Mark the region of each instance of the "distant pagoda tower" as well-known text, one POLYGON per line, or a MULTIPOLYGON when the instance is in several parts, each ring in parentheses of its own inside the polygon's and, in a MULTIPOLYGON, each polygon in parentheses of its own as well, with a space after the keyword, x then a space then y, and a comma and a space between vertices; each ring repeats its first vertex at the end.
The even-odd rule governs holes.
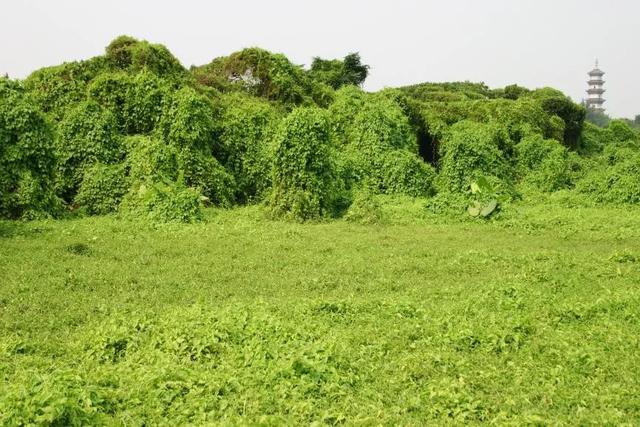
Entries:
POLYGON ((595 63, 595 68, 588 73, 589 76, 587 93, 586 106, 589 110, 601 113, 604 113, 605 110, 603 106, 605 100, 603 97, 605 90, 603 87, 605 81, 603 80, 604 72, 598 68, 598 59, 595 63))

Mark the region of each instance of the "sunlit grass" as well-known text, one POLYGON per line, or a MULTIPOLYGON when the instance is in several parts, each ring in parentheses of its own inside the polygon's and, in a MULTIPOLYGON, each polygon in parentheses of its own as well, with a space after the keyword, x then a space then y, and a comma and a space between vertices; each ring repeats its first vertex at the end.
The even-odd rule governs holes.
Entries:
POLYGON ((382 224, 360 225, 342 221, 308 224, 269 221, 259 207, 208 211, 205 223, 156 226, 109 217, 23 223, 0 222, 0 422, 141 424, 266 423, 424 424, 433 422, 588 424, 636 424, 640 418, 640 229, 638 208, 561 208, 555 204, 513 205, 493 222, 433 218, 416 204, 383 203, 387 220, 382 224))

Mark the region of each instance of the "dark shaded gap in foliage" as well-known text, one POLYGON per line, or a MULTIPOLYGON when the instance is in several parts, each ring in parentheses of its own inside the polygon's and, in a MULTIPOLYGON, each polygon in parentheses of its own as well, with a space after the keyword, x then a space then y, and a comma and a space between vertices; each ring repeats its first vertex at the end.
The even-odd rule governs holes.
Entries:
POLYGON ((430 135, 424 127, 417 128, 418 152, 420 156, 424 161, 429 163, 435 167, 439 166, 438 165, 439 157, 438 159, 437 141, 434 136, 430 135))

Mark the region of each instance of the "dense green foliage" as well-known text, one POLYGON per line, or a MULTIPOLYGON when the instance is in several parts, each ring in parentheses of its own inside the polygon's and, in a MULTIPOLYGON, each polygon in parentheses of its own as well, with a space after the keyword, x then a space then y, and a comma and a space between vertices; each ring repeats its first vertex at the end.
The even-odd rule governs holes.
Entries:
POLYGON ((351 53, 342 60, 327 60, 317 57, 314 58, 309 72, 312 78, 325 83, 335 89, 339 88, 346 85, 353 85, 360 86, 367 79, 369 66, 361 63, 361 59, 359 53, 351 53))
POLYGON ((474 200, 470 185, 480 178, 488 180, 499 194, 513 198, 567 190, 586 194, 590 203, 636 203, 634 166, 640 138, 633 121, 598 118, 552 88, 532 90, 516 85, 493 89, 480 82, 426 83, 368 94, 359 88, 369 73, 357 52, 336 60, 315 57, 307 70, 282 55, 251 47, 213 60, 208 64, 185 69, 166 47, 122 35, 109 44, 103 56, 37 70, 22 83, 3 79, 2 102, 4 148, 35 138, 39 147, 37 167, 27 151, 3 168, 0 215, 6 218, 67 214, 133 213, 118 206, 143 188, 168 198, 185 190, 201 196, 203 202, 225 207, 251 203, 268 203, 280 214, 300 220, 345 214, 358 194, 433 197, 426 203, 431 210, 448 205, 463 213, 474 200), (625 143, 627 157, 612 163, 603 152, 625 143))
POLYGON ((82 207, 88 214, 95 215, 101 215, 111 213, 117 211, 121 200, 128 190, 128 185, 124 165, 117 164, 113 165, 105 165, 101 163, 96 163, 85 169, 84 176, 74 200, 77 205, 82 207))
POLYGON ((494 126, 467 121, 461 121, 450 128, 445 136, 441 145, 440 156, 441 171, 439 177, 439 184, 442 190, 453 192, 466 192, 470 187, 471 183, 481 176, 493 176, 499 180, 508 183, 510 179, 511 171, 508 163, 501 148, 504 136, 494 126))
POLYGON ((271 198, 271 204, 276 214, 301 220, 318 218, 333 214, 336 209, 336 183, 337 179, 335 153, 332 144, 329 121, 326 113, 318 108, 298 108, 287 116, 277 134, 274 152, 273 175, 273 192, 271 198))
POLYGON ((21 85, 3 78, 0 82, 0 217, 11 218, 26 218, 55 213, 59 207, 53 191, 56 157, 54 152, 53 135, 50 124, 36 106, 34 101, 23 89, 21 85))
POLYGON ((369 94, 360 88, 369 71, 356 53, 339 60, 315 58, 307 70, 280 54, 251 47, 188 70, 163 46, 121 35, 97 58, 39 69, 22 82, 0 78, 0 380, 0 425, 443 425, 482 424, 535 425, 634 425, 640 420, 638 365, 640 254, 640 133, 633 121, 598 117, 551 88, 532 90, 515 85, 493 89, 480 82, 426 83, 369 94))
POLYGON ((148 70, 160 76, 167 77, 173 79, 178 79, 184 75, 186 71, 178 61, 165 46, 158 44, 152 44, 146 41, 140 41, 128 36, 120 36, 111 42, 106 49, 106 59, 115 69, 128 70, 135 72, 144 70, 148 70))
POLYGON ((638 207, 563 208, 559 192, 548 199, 502 211, 500 221, 463 223, 424 213, 419 202, 390 203, 386 196, 357 196, 354 204, 367 209, 356 221, 374 223, 363 226, 344 221, 304 225, 264 220, 261 207, 204 211, 208 221, 197 225, 150 227, 146 221, 129 222, 102 216, 68 221, 0 222, 0 390, 0 424, 81 425, 298 425, 302 424, 427 425, 497 424, 504 425, 635 425, 640 421, 639 334, 640 231, 638 207))
POLYGON ((221 91, 241 91, 289 106, 300 105, 310 105, 316 102, 325 106, 330 100, 331 96, 329 87, 323 82, 314 80, 299 66, 292 63, 282 54, 275 54, 259 48, 248 48, 225 57, 216 59, 209 64, 199 67, 195 67, 192 71, 197 81, 204 85, 215 88, 221 91))
POLYGON ((567 149, 553 139, 544 139, 539 135, 533 135, 523 139, 515 148, 516 152, 518 173, 522 180, 533 187, 546 192, 551 192, 565 188, 571 185, 570 164, 569 157, 567 149))
POLYGON ((122 158, 121 139, 117 131, 117 122, 115 117, 109 110, 105 110, 93 101, 86 101, 74 108, 70 109, 58 126, 58 132, 55 143, 55 147, 58 161, 59 181, 57 185, 59 194, 68 202, 73 199, 88 167, 98 162, 106 164, 112 164, 117 162, 122 158))
POLYGON ((217 133, 221 149, 221 161, 234 178, 236 183, 236 192, 235 197, 238 202, 243 203, 259 200, 267 194, 271 183, 271 170, 273 159, 273 140, 282 116, 272 105, 267 102, 237 93, 232 93, 222 98, 220 112, 217 118, 217 133))

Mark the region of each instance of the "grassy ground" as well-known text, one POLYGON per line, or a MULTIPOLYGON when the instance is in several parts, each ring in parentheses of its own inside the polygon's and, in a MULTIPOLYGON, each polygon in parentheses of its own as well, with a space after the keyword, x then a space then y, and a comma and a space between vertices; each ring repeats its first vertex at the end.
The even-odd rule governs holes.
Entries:
POLYGON ((209 212, 205 224, 154 227, 110 217, 24 223, 0 222, 0 424, 38 423, 69 424, 283 424, 300 423, 418 425, 427 423, 584 424, 638 425, 640 418, 640 212, 639 208, 572 208, 552 203, 513 207, 500 220, 488 223, 442 220, 423 215, 417 205, 387 210, 388 224, 362 226, 341 221, 304 225, 264 220, 259 207, 209 212))

